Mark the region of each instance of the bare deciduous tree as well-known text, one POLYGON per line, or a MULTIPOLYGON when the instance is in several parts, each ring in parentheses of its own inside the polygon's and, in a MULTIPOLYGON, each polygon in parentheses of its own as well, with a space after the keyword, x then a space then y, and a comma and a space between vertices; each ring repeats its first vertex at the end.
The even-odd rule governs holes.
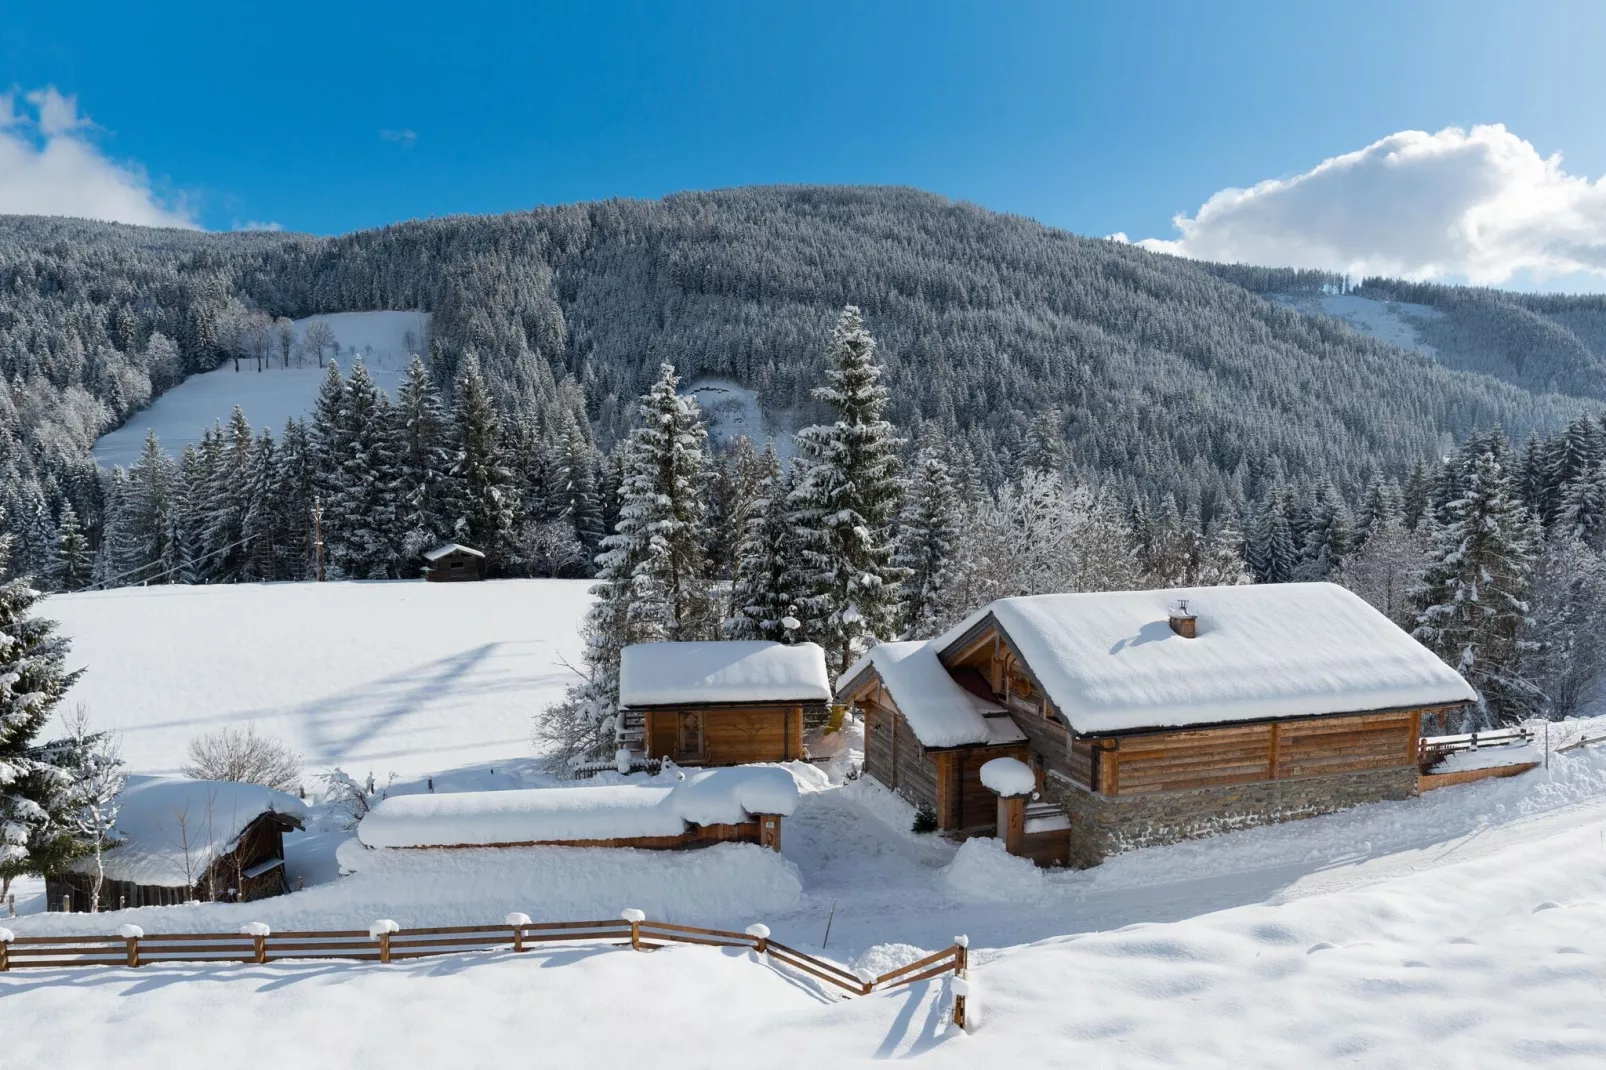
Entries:
POLYGON ((332 349, 336 345, 336 341, 333 331, 326 322, 319 320, 307 325, 303 335, 303 345, 316 353, 319 368, 323 369, 325 352, 332 349))
POLYGON ((280 316, 274 322, 274 326, 281 356, 281 368, 288 368, 290 358, 296 339, 294 324, 289 318, 280 316))
POLYGON ((271 737, 257 735, 252 725, 243 729, 228 727, 193 738, 188 746, 189 762, 182 768, 185 775, 201 779, 230 781, 262 785, 276 790, 293 793, 301 787, 302 759, 288 745, 271 737))

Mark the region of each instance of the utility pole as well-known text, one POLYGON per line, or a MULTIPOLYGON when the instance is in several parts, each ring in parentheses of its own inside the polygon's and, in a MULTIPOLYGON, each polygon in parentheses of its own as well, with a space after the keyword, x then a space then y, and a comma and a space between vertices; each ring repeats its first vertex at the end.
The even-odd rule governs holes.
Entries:
POLYGON ((320 495, 315 497, 311 513, 314 526, 316 579, 320 583, 325 581, 324 552, 324 543, 322 531, 323 506, 320 495))

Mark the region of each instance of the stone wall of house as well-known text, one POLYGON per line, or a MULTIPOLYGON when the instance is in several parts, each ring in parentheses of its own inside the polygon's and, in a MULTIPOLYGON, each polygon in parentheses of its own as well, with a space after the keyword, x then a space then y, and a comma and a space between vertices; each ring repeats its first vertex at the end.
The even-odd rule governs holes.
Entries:
POLYGON ((1282 779, 1211 788, 1128 795, 1105 796, 1072 787, 1061 795, 1071 824, 1071 865, 1088 868, 1119 852, 1328 813, 1370 802, 1410 798, 1416 794, 1417 767, 1408 766, 1357 773, 1282 779))

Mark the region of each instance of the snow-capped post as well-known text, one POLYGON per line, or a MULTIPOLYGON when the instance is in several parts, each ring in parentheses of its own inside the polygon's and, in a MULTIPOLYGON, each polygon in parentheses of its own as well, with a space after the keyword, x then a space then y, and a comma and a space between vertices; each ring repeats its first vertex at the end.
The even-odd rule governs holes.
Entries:
POLYGON ((522 952, 526 950, 523 940, 523 930, 532 924, 530 917, 526 914, 519 912, 513 912, 506 915, 505 922, 513 931, 514 940, 513 945, 515 952, 522 952))
POLYGON ((1023 852, 1025 832, 1025 806, 1028 799, 1036 791, 1036 775, 1030 766, 1014 757, 1000 757, 984 763, 979 772, 983 785, 997 795, 997 828, 1008 852, 1014 856, 1023 852))
POLYGON ((631 945, 634 950, 641 950, 639 926, 647 918, 643 911, 633 908, 627 908, 621 912, 621 918, 631 925, 630 933, 631 945))
POLYGON ((249 936, 253 939, 254 963, 263 964, 267 961, 266 956, 266 939, 271 933, 271 927, 261 922, 250 922, 240 928, 241 935, 249 936))
POLYGON ((139 941, 144 935, 143 930, 138 925, 126 924, 119 927, 117 931, 119 936, 125 940, 127 948, 127 967, 136 968, 140 965, 139 950, 139 941))
POLYGON ((372 923, 369 928, 370 939, 377 940, 379 944, 380 963, 389 964, 391 957, 391 934, 399 931, 400 927, 396 921, 388 919, 381 919, 372 923))
POLYGON ((970 986, 968 976, 968 935, 959 935, 954 938, 955 952, 955 976, 951 985, 954 998, 952 1019, 956 1027, 968 1031, 967 1001, 970 994, 970 986))
POLYGON ((864 968, 858 968, 854 974, 859 981, 861 986, 860 995, 869 995, 872 991, 877 978, 875 974, 869 970, 864 968))
POLYGON ((758 962, 761 956, 767 954, 770 931, 768 927, 761 923, 754 923, 745 930, 746 934, 754 938, 755 944, 754 948, 753 961, 758 962))
POLYGON ((0 972, 5 972, 9 970, 9 943, 15 939, 15 934, 9 929, 0 927, 0 972))

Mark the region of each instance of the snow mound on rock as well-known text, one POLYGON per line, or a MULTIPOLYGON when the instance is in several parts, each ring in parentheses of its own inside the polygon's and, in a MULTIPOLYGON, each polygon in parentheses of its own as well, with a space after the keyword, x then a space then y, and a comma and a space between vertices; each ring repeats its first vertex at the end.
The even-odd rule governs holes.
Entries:
POLYGON ((965 841, 944 873, 944 879, 950 889, 967 898, 990 901, 1018 901, 1040 897, 1048 891, 1048 884, 1044 874, 1031 860, 1008 855, 1002 840, 979 837, 965 841))

